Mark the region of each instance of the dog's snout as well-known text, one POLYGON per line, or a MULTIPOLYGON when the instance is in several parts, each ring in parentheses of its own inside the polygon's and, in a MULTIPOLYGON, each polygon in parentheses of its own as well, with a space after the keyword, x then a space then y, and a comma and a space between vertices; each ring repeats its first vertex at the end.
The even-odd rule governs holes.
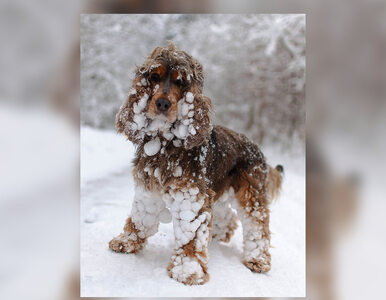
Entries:
POLYGON ((164 98, 159 98, 161 99, 156 100, 155 104, 156 104, 158 110, 163 112, 168 110, 170 108, 171 104, 169 100, 164 98))

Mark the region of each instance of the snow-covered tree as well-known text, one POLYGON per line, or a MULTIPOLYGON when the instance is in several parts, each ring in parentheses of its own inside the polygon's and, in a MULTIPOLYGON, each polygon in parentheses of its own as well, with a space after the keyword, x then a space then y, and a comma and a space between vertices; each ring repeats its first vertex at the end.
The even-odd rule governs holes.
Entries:
POLYGON ((170 39, 180 48, 195 56, 203 65, 206 78, 204 92, 211 98, 215 108, 215 122, 245 133, 259 143, 276 143, 287 147, 293 140, 304 141, 305 129, 305 15, 186 15, 83 15, 81 19, 81 114, 83 124, 104 128, 114 127, 114 116, 124 99, 129 88, 135 66, 142 63, 147 54, 158 45, 165 45, 170 39))

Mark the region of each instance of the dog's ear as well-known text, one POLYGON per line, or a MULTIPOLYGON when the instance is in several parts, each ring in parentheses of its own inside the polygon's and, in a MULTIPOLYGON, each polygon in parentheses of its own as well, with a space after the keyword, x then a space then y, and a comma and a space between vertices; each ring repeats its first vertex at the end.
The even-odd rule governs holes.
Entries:
POLYGON ((146 80, 138 76, 133 82, 132 88, 130 89, 129 94, 126 100, 120 108, 116 116, 116 127, 119 133, 123 133, 127 138, 135 144, 139 144, 143 141, 145 134, 143 128, 146 128, 148 120, 145 114, 149 96, 147 92, 146 85, 146 80))
POLYGON ((189 133, 184 141, 184 145, 185 149, 190 149, 197 146, 201 145, 207 142, 212 130, 211 118, 212 110, 212 106, 210 98, 207 97, 200 94, 193 95, 188 93, 186 97, 194 97, 193 102, 193 110, 192 122, 189 126, 189 133))
POLYGON ((185 73, 189 86, 188 90, 185 95, 185 101, 189 106, 189 114, 190 120, 187 137, 185 139, 183 144, 185 149, 190 149, 207 142, 212 130, 211 117, 213 109, 210 98, 206 97, 202 93, 204 78, 202 65, 194 58, 185 52, 182 52, 186 55, 189 66, 185 73))

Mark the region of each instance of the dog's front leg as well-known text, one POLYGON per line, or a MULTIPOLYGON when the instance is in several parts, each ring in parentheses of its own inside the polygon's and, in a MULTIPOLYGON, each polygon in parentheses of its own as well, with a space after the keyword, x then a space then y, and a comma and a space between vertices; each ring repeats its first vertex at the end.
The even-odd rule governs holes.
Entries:
POLYGON ((172 203, 171 208, 173 216, 173 222, 176 246, 175 251, 168 266, 168 272, 170 277, 178 281, 188 285, 199 284, 203 284, 209 280, 209 275, 207 272, 207 265, 208 255, 207 248, 210 236, 212 214, 210 206, 210 200, 208 194, 201 192, 195 185, 183 188, 172 188, 164 196, 168 202, 172 203))
POLYGON ((145 244, 147 238, 155 234, 158 230, 161 213, 165 210, 165 202, 151 193, 141 187, 137 187, 135 193, 134 199, 132 207, 131 216, 127 219, 122 233, 109 242, 109 247, 113 250, 117 252, 135 253, 141 250, 145 244))

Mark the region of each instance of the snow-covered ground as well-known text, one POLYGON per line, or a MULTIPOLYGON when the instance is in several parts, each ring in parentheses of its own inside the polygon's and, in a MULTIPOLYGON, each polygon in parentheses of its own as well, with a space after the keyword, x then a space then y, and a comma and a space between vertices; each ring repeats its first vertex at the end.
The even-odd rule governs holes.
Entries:
POLYGON ((186 286, 171 279, 167 275, 166 268, 173 250, 174 241, 172 224, 161 224, 158 233, 149 239, 146 247, 138 255, 115 253, 108 248, 108 243, 112 237, 120 233, 131 208, 134 190, 133 180, 131 176, 131 162, 135 150, 132 144, 113 131, 98 130, 83 126, 81 130, 81 296, 86 297, 283 297, 305 297, 305 177, 304 156, 283 155, 268 149, 262 149, 271 165, 281 163, 285 169, 285 178, 281 199, 271 205, 272 257, 272 270, 267 274, 254 274, 241 263, 242 247, 242 233, 240 225, 229 244, 212 242, 209 248, 210 257, 209 262, 210 281, 203 286, 186 286))

